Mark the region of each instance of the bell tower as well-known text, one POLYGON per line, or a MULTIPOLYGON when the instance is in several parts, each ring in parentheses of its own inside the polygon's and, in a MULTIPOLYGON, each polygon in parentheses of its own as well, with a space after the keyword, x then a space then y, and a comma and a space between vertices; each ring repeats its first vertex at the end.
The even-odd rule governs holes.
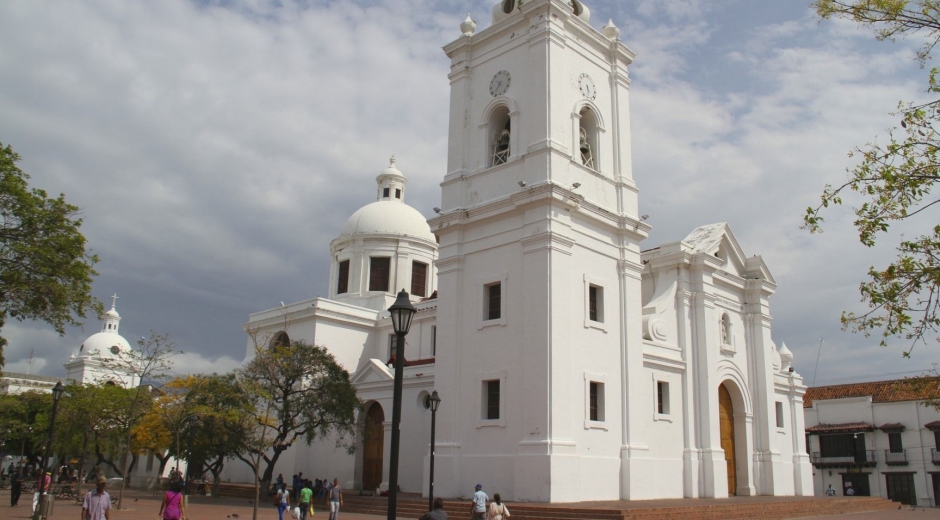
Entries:
POLYGON ((648 409, 626 406, 632 395, 647 394, 649 382, 637 376, 642 366, 640 280, 640 243, 651 228, 638 217, 637 192, 631 168, 628 68, 635 54, 619 41, 619 31, 610 21, 601 32, 590 25, 590 10, 580 2, 569 0, 505 0, 494 6, 492 25, 477 33, 470 17, 460 26, 463 35, 443 48, 451 61, 448 166, 442 185, 441 213, 428 223, 439 238, 438 283, 438 347, 434 381, 444 403, 438 413, 435 488, 440 496, 470 495, 477 481, 511 499, 556 502, 643 497, 633 491, 640 474, 653 466, 640 462, 646 450, 640 418, 648 409))

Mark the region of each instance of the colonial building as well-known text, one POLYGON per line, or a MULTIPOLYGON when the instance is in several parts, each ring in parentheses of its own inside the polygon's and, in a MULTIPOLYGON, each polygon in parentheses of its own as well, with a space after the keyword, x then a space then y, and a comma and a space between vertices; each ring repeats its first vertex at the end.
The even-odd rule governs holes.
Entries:
POLYGON ((839 495, 852 494, 862 496, 882 496, 908 505, 937 506, 940 490, 940 413, 934 405, 940 397, 940 387, 937 378, 882 381, 809 388, 804 403, 808 452, 814 467, 814 487, 817 495, 823 495, 830 485, 839 495))
MULTIPOLYGON (((804 444, 801 377, 792 371, 790 351, 773 343, 769 301, 777 284, 761 257, 746 253, 725 223, 698 227, 686 239, 643 251, 641 245, 651 229, 639 211, 639 192, 631 163, 629 67, 634 58, 611 21, 597 31, 583 3, 558 0, 529 0, 495 5, 491 26, 479 32, 468 16, 457 39, 443 48, 451 61, 449 148, 440 206, 429 222, 405 203, 406 179, 394 163, 377 177, 377 199, 355 213, 331 245, 330 295, 252 314, 244 327, 251 333, 247 357, 252 357, 256 341, 302 339, 327 347, 350 372, 365 405, 352 456, 327 441, 291 448, 274 472, 340 479, 348 488, 387 489, 393 372, 387 366, 392 354, 405 355, 400 486, 406 492, 427 492, 430 419, 426 398, 435 389, 443 400, 437 415, 435 494, 450 497, 470 495, 478 482, 512 500, 558 501, 813 494, 811 468, 804 444), (402 288, 409 290, 418 311, 405 345, 395 345, 387 310, 402 288)), ((248 470, 231 465, 229 478, 249 480, 248 470)))

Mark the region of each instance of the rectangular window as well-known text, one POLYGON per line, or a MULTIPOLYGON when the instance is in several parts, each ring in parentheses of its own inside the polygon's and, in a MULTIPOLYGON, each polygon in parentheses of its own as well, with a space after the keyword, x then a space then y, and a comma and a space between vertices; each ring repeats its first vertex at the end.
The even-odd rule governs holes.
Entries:
POLYGON ((669 413, 669 382, 657 381, 657 414, 668 415, 669 413))
POLYGON ((589 419, 592 421, 605 421, 604 404, 604 383, 591 381, 589 385, 589 390, 590 394, 589 399, 589 419))
POLYGON ((387 292, 389 287, 390 271, 390 257, 370 257, 370 272, 369 291, 380 291, 387 292))
POLYGON ((603 288, 596 285, 589 285, 589 320, 602 323, 604 321, 603 312, 603 288))
POLYGON ((485 286, 486 309, 484 315, 486 320, 493 320, 501 318, 501 283, 498 282, 485 286))
POLYGON ((500 417, 500 380, 483 381, 484 403, 484 414, 483 418, 487 420, 498 420, 500 417))
POLYGON ((428 264, 420 262, 414 261, 412 263, 411 294, 416 296, 425 297, 426 295, 428 264))
POLYGON ((401 199, 401 189, 396 189, 395 192, 395 196, 397 199, 401 199))
POLYGON ((388 198, 390 194, 390 188, 384 188, 383 191, 383 198, 388 198))
POLYGON ((833 434, 829 435, 819 435, 820 451, 821 457, 855 457, 857 442, 854 434, 833 434))
POLYGON ((397 354, 397 335, 393 334, 389 334, 389 338, 388 359, 390 359, 397 354))
POLYGON ((337 294, 343 294, 348 292, 349 270, 350 260, 344 260, 339 263, 338 275, 337 290, 337 294))
POLYGON ((889 446, 889 451, 892 453, 903 453, 903 446, 900 432, 888 432, 889 446))
POLYGON ((775 402, 776 420, 776 428, 784 428, 784 410, 782 402, 775 402))
POLYGON ((940 451, 940 431, 934 431, 935 443, 936 448, 940 451))
POLYGON ((431 340, 432 356, 436 357, 436 333, 437 329, 436 325, 432 327, 431 340))

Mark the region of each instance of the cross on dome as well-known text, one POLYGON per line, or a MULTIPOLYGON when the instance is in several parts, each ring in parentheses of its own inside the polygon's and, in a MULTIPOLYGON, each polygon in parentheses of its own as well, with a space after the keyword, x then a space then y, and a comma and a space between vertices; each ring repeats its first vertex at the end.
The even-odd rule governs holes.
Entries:
POLYGON ((112 295, 112 309, 116 308, 116 299, 120 298, 116 294, 112 295))

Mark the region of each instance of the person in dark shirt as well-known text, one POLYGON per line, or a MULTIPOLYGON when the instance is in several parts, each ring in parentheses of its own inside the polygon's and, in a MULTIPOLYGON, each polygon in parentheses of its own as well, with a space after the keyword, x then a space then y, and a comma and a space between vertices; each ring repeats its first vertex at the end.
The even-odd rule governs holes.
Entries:
POLYGON ((432 510, 422 516, 419 520, 447 520, 447 513, 443 510, 444 504, 443 500, 439 497, 434 499, 433 504, 432 510))

